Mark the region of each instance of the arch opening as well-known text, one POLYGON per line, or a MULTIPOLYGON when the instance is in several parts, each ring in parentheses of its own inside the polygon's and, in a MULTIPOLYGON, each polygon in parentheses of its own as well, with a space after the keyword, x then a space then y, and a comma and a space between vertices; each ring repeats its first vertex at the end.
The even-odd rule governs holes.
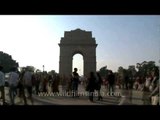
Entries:
POLYGON ((82 54, 78 53, 77 53, 73 55, 72 60, 72 70, 73 72, 75 67, 76 68, 78 69, 78 74, 81 76, 85 75, 84 74, 84 58, 82 54))

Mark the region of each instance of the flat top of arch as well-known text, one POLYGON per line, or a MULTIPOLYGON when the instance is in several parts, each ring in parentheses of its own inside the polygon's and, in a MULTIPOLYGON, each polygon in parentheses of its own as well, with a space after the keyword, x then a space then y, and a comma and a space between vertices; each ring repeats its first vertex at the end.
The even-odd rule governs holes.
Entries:
MULTIPOLYGON (((72 31, 76 31, 87 32, 85 31, 87 30, 83 30, 79 28, 78 28, 74 30, 71 30, 72 33, 72 31)), ((90 32, 90 31, 86 31, 88 32, 90 32)))
POLYGON ((74 44, 79 45, 95 45, 96 43, 95 39, 96 38, 92 37, 92 31, 88 31, 82 30, 79 28, 77 28, 77 29, 69 31, 65 31, 64 33, 64 37, 61 38, 60 44, 65 44, 70 45, 68 44, 73 45, 73 44, 76 45, 74 44))
POLYGON ((80 34, 80 36, 84 35, 89 37, 92 38, 92 31, 80 30, 82 29, 78 28, 77 29, 69 31, 65 31, 64 36, 64 37, 68 37, 69 36, 70 38, 70 34, 72 36, 77 36, 77 38, 80 34))

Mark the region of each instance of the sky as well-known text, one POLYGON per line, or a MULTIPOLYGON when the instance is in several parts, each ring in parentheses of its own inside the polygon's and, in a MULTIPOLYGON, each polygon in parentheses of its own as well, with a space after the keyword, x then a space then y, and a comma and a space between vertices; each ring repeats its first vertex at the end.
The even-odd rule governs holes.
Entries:
MULTIPOLYGON (((88 31, 92 31, 92 37, 94 37, 98 45, 96 49, 96 53, 97 69, 98 70, 102 67, 107 66, 107 68, 117 72, 119 66, 126 68, 130 65, 135 65, 144 61, 155 61, 157 66, 159 65, 160 55, 160 15, 0 15, 0 50, 12 56, 12 58, 18 62, 20 67, 30 65, 35 67, 38 69, 43 70, 43 64, 46 71, 55 70, 58 74, 59 70, 59 60, 60 48, 58 43, 60 43, 61 37, 64 37, 64 32, 74 30, 78 28, 82 30, 88 31)), ((75 67, 79 68, 79 74, 82 75, 83 71, 83 56, 77 53, 73 58, 73 68, 75 67)))

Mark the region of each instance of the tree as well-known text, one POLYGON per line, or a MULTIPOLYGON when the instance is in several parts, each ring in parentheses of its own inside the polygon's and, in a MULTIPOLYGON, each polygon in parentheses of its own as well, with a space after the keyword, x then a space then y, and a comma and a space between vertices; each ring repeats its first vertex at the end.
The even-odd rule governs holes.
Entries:
POLYGON ((41 72, 41 70, 40 69, 36 69, 36 72, 41 72))
POLYGON ((57 75, 59 75, 54 71, 56 70, 52 70, 48 72, 48 74, 54 77, 57 75))
POLYGON ((121 65, 118 69, 118 75, 121 82, 124 83, 126 81, 124 81, 126 76, 129 76, 129 73, 127 69, 124 69, 121 65))
POLYGON ((124 69, 121 65, 118 69, 118 73, 121 78, 123 79, 124 75, 124 69))
POLYGON ((12 59, 12 56, 6 53, 0 51, 0 65, 4 66, 3 67, 3 72, 6 73, 10 72, 10 69, 13 67, 17 67, 18 69, 19 65, 17 61, 16 63, 16 61, 12 59))
POLYGON ((51 70, 50 73, 55 74, 56 73, 55 70, 51 70))
POLYGON ((128 68, 128 73, 130 77, 134 77, 135 76, 137 71, 136 70, 134 65, 130 65, 128 68))
POLYGON ((144 61, 141 63, 137 63, 137 66, 136 66, 138 69, 138 73, 140 76, 145 77, 147 74, 152 72, 153 71, 157 72, 156 71, 158 72, 157 68, 158 70, 158 66, 156 66, 154 61, 150 61, 148 62, 144 61))
POLYGON ((109 69, 108 71, 107 66, 103 66, 105 67, 100 68, 100 70, 98 71, 101 76, 102 77, 106 77, 106 74, 107 76, 109 69))
POLYGON ((26 67, 29 71, 33 72, 37 69, 33 66, 26 66, 26 67))
POLYGON ((26 69, 27 69, 32 72, 37 72, 35 71, 39 72, 41 71, 37 69, 36 71, 36 68, 33 66, 27 66, 25 67, 19 67, 20 72, 26 69))

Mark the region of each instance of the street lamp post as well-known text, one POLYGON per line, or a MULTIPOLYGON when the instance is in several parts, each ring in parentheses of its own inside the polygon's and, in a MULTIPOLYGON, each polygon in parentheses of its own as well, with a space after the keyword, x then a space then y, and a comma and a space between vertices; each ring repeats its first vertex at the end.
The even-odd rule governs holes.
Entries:
POLYGON ((43 73, 44 71, 44 64, 43 66, 43 73))

